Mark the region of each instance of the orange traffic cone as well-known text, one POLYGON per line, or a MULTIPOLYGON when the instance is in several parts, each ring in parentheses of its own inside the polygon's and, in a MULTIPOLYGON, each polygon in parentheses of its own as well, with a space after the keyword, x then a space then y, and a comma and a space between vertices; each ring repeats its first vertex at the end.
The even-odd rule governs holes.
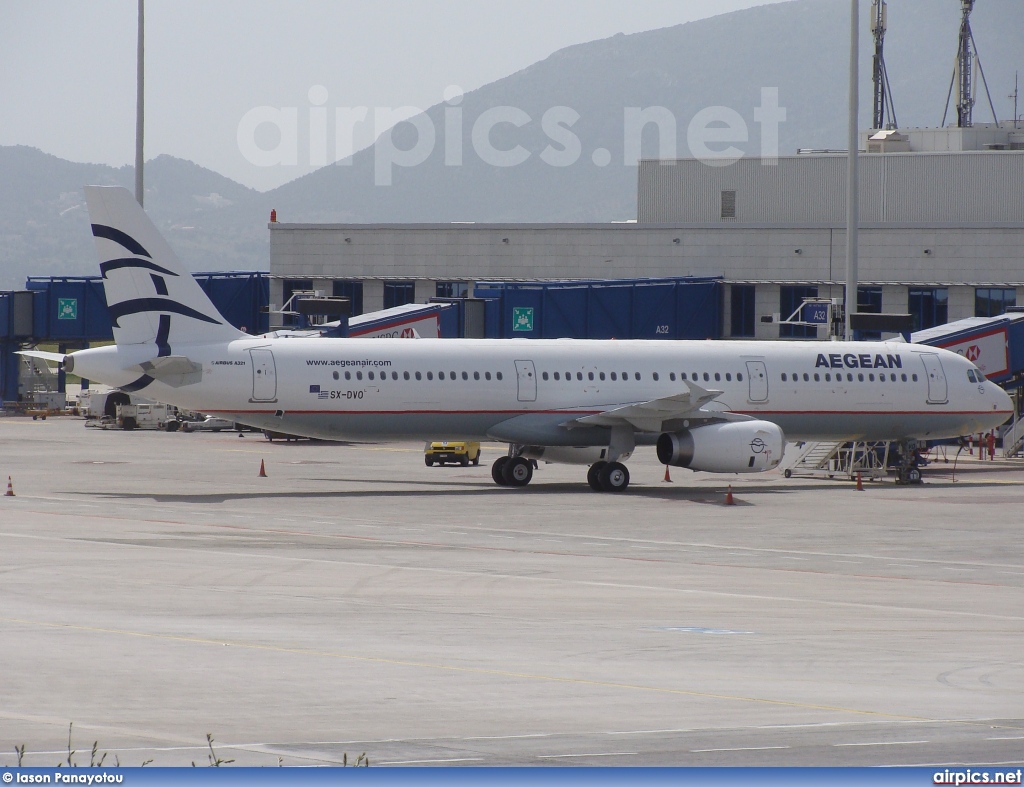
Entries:
POLYGON ((670 476, 669 466, 667 464, 665 467, 665 474, 663 480, 665 482, 671 482, 672 480, 670 476))
POLYGON ((259 472, 258 477, 265 478, 267 477, 267 473, 266 475, 264 460, 261 459, 261 464, 259 472))
POLYGON ((862 479, 862 472, 857 472, 856 487, 857 491, 864 491, 862 479))
POLYGON ((11 497, 15 496, 13 489, 11 477, 9 476, 7 489, 4 496, 11 496, 11 497))
POLYGON ((725 502, 725 505, 729 506, 730 505, 735 505, 735 503, 732 492, 731 485, 728 486, 725 502))

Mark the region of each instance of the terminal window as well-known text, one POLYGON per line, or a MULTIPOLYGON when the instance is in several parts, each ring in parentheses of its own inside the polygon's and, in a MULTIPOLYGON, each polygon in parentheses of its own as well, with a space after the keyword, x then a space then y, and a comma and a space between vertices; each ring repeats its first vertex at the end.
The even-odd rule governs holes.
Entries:
MULTIPOLYGON (((857 292, 857 313, 866 314, 880 314, 882 310, 882 288, 878 286, 859 286, 857 292)), ((856 331, 855 340, 881 340, 881 332, 875 331, 856 331)))
POLYGON ((735 337, 753 337, 755 333, 755 285, 742 285, 732 284, 731 289, 731 317, 730 336, 735 337))
POLYGON ((414 282, 384 282, 384 309, 413 303, 415 299, 415 289, 414 282))
MULTIPOLYGON (((798 309, 806 299, 814 299, 818 297, 818 288, 814 286, 780 286, 780 312, 782 319, 786 319, 798 309)), ((781 324, 779 328, 779 338, 817 338, 817 325, 805 326, 781 324)))
POLYGON ((908 293, 908 311, 913 317, 913 331, 918 331, 944 324, 948 321, 948 288, 909 288, 908 293))
POLYGON ((350 316, 362 315, 363 311, 363 283, 360 281, 349 281, 342 280, 333 282, 333 295, 336 297, 344 297, 349 298, 351 306, 350 316))
POLYGON ((1008 307, 1016 306, 1016 288, 975 288, 975 317, 990 317, 999 316, 1005 313, 1008 307))
POLYGON ((464 282, 448 282, 440 281, 436 283, 436 297, 453 298, 464 298, 468 297, 468 283, 464 282))

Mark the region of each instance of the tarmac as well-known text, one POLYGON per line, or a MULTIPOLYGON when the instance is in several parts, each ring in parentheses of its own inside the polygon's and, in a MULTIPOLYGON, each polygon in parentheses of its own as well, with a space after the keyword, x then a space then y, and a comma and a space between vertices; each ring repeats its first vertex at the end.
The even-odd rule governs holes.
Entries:
POLYGON ((107 764, 206 765, 212 756, 241 765, 335 765, 365 753, 372 765, 581 766, 1019 765, 1024 762, 1024 556, 1021 541, 1024 461, 959 459, 927 467, 921 487, 794 477, 709 475, 673 468, 668 483, 652 449, 640 449, 629 463, 633 483, 625 495, 596 494, 586 486, 584 467, 541 464, 529 488, 494 486, 488 465, 505 450, 486 444, 480 467, 424 467, 421 444, 270 443, 257 434, 85 430, 81 418, 0 418, 0 487, 11 478, 14 496, 0 496, 0 765, 14 765, 24 744, 24 765, 88 764, 93 743, 107 764), (723 505, 730 483, 736 505, 723 505))

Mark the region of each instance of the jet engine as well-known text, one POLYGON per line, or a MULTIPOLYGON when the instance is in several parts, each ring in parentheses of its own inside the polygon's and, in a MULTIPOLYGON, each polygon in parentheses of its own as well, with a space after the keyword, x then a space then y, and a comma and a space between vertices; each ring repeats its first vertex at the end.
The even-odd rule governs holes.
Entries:
POLYGON ((750 421, 715 423, 675 433, 661 433, 656 445, 659 461, 664 464, 699 471, 730 473, 747 473, 760 472, 777 467, 783 456, 785 440, 782 430, 776 425, 766 421, 754 420, 750 421))

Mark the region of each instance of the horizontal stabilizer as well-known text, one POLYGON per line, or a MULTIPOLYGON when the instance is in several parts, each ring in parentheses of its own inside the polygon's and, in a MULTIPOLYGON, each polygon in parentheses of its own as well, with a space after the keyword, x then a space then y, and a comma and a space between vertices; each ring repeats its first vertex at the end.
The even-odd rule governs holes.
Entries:
POLYGON ((161 356, 129 368, 133 371, 137 371, 154 380, 175 388, 199 383, 202 378, 202 366, 183 356, 161 356))
POLYGON ((29 357, 41 359, 60 364, 64 363, 67 354, 33 350, 26 350, 24 351, 18 351, 17 354, 29 357))

